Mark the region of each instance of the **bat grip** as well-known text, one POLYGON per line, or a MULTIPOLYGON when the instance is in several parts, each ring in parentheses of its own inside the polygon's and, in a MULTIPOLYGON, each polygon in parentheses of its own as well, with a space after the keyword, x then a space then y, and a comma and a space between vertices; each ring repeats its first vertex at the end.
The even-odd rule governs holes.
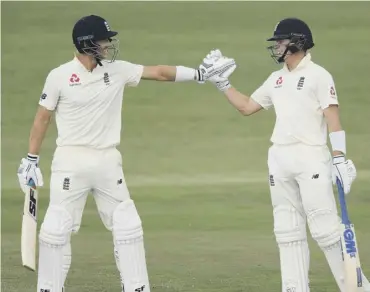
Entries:
POLYGON ((34 188, 36 187, 36 185, 33 179, 31 177, 29 181, 27 184, 29 187, 34 188))
POLYGON ((337 178, 336 182, 338 190, 339 201, 340 203, 341 213, 342 223, 346 225, 347 225, 351 224, 349 219, 347 207, 346 202, 345 195, 342 184, 341 183, 339 179, 337 178))

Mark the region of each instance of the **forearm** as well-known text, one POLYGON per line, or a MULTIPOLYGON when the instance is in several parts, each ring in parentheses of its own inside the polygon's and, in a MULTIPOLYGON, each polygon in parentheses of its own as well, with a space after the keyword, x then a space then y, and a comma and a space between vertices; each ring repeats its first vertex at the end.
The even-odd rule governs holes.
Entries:
POLYGON ((157 73, 158 78, 155 80, 160 81, 175 81, 176 77, 176 73, 177 71, 175 66, 159 65, 158 66, 158 75, 157 73))
POLYGON ((34 123, 31 129, 29 140, 29 146, 28 153, 31 154, 35 155, 39 155, 40 149, 49 125, 50 121, 51 118, 43 118, 45 119, 36 116, 34 123))
POLYGON ((327 121, 328 128, 328 132, 330 133, 342 131, 343 129, 340 121, 339 116, 337 118, 333 119, 327 121))
POLYGON ((224 91, 224 93, 228 100, 230 104, 234 106, 238 111, 244 115, 249 115, 253 113, 251 108, 250 107, 250 97, 241 93, 233 87, 230 88, 224 91))

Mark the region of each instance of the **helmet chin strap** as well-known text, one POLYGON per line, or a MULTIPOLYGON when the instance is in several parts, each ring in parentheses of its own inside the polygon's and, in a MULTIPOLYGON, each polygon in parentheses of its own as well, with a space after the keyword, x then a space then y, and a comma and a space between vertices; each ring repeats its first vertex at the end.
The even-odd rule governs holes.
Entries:
POLYGON ((285 60, 285 58, 289 50, 289 48, 287 47, 282 55, 277 59, 278 63, 283 63, 285 60))
POLYGON ((95 57, 95 59, 98 65, 101 66, 102 66, 101 59, 97 57, 95 57))
MULTIPOLYGON (((96 53, 94 54, 93 52, 92 56, 93 54, 95 61, 96 59, 96 63, 100 66, 102 66, 102 61, 101 63, 102 60, 103 59, 98 56, 100 55, 96 53)), ((97 47, 100 47, 98 44, 97 47)))
POLYGON ((287 47, 281 57, 279 57, 277 61, 279 62, 277 63, 283 63, 285 60, 285 58, 288 54, 290 51, 290 54, 293 54, 299 51, 299 49, 297 47, 293 46, 287 46, 287 47))
POLYGON ((285 50, 283 54, 277 59, 278 63, 284 63, 285 61, 285 59, 289 52, 292 54, 292 52, 291 47, 288 46, 285 50))

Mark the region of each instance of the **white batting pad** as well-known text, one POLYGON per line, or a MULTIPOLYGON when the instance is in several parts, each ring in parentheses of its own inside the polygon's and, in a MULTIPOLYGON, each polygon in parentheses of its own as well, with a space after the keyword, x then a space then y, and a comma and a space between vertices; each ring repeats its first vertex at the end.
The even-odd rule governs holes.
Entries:
POLYGON ((307 253, 308 247, 306 241, 297 241, 291 243, 279 244, 281 273, 283 287, 282 291, 290 291, 309 292, 308 265, 309 267, 307 253))
POLYGON ((63 286, 65 282, 71 265, 71 259, 72 255, 70 239, 65 246, 63 248, 63 267, 62 271, 63 275, 63 286))
POLYGON ((113 214, 113 231, 114 243, 118 251, 120 271, 123 278, 124 284, 125 292, 150 292, 149 280, 148 277, 143 239, 143 233, 141 221, 133 201, 130 199, 119 204, 113 214))
POLYGON ((117 268, 117 270, 119 271, 120 279, 122 288, 123 290, 124 285, 122 273, 120 271, 120 263, 118 250, 115 245, 114 248, 114 255, 117 268))
POLYGON ((342 253, 340 244, 340 240, 338 242, 330 246, 322 248, 332 273, 341 292, 346 292, 345 286, 344 283, 344 269, 342 257, 342 253))
POLYGON ((306 222, 302 214, 301 214, 292 206, 288 206, 283 205, 275 207, 273 212, 274 218, 274 231, 276 238, 277 243, 289 243, 297 241, 304 241, 307 239, 306 226, 306 222))
POLYGON ((307 242, 306 225, 305 218, 292 206, 281 205, 274 208, 274 233, 279 247, 282 284, 283 286, 282 291, 309 292, 309 287, 308 271, 309 269, 309 250, 307 242))
POLYGON ((37 291, 62 292, 62 288, 64 283, 63 270, 63 264, 64 248, 69 240, 72 226, 72 218, 66 209, 60 206, 50 205, 45 216, 44 221, 41 227, 39 238, 39 271, 38 276, 37 291))
POLYGON ((321 248, 329 247, 339 242, 340 238, 340 228, 339 230, 340 223, 338 215, 336 210, 326 209, 317 209, 319 210, 310 211, 307 215, 307 219, 311 234, 321 248))
POLYGON ((323 251, 333 275, 340 290, 340 291, 345 292, 344 279, 344 268, 343 264, 341 248, 340 243, 340 223, 338 215, 336 210, 326 209, 320 209, 318 210, 312 211, 307 214, 308 222, 312 237, 316 240, 319 246, 323 251))

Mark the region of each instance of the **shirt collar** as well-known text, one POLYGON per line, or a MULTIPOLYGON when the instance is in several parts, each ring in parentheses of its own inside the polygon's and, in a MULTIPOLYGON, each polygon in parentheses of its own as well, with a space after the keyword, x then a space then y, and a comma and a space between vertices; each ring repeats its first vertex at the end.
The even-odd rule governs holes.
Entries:
POLYGON ((286 64, 285 63, 283 68, 285 71, 292 72, 298 70, 305 67, 310 63, 311 63, 311 54, 309 53, 308 52, 302 60, 301 60, 297 66, 293 71, 289 71, 289 70, 286 64))
POLYGON ((95 71, 98 67, 101 67, 99 66, 98 66, 91 71, 87 70, 86 67, 80 62, 81 61, 77 58, 76 53, 72 61, 76 64, 76 66, 84 72, 86 72, 90 73, 95 71))

